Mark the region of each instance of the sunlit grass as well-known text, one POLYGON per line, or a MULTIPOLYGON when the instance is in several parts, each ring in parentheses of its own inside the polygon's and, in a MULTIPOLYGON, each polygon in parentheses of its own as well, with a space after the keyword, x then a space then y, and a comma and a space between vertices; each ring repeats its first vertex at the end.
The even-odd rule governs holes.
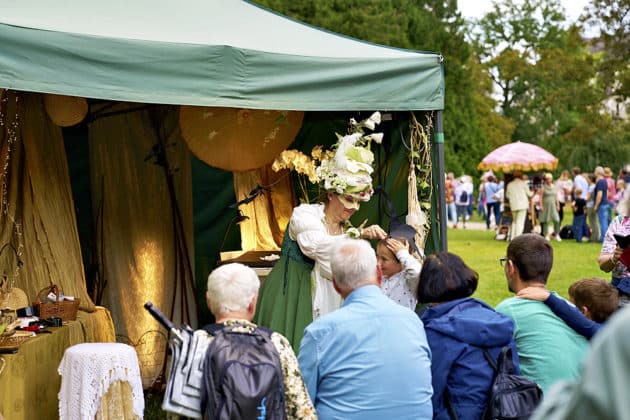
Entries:
MULTIPOLYGON (((499 263, 499 258, 505 257, 508 242, 494 240, 494 231, 448 229, 448 250, 458 255, 472 268, 479 273, 479 285, 474 297, 482 300, 493 306, 513 295, 508 291, 504 272, 499 263)), ((548 287, 563 296, 568 298, 567 291, 569 286, 578 279, 589 277, 599 277, 609 279, 610 275, 601 271, 597 263, 597 258, 601 249, 601 244, 593 243, 578 243, 573 240, 565 240, 561 242, 551 241, 554 249, 554 263, 548 282, 548 287)))

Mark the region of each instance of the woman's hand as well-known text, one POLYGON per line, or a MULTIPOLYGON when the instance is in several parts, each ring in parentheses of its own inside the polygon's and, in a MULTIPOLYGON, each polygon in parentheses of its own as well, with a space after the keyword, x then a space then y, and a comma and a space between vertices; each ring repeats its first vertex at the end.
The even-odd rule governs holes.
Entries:
POLYGON ((380 226, 375 224, 362 229, 361 234, 361 239, 377 239, 379 240, 387 238, 387 234, 380 226))
POLYGON ((546 288, 541 287, 529 286, 531 287, 526 287, 520 290, 516 295, 517 297, 526 299, 535 300, 543 302, 549 297, 550 293, 546 288))

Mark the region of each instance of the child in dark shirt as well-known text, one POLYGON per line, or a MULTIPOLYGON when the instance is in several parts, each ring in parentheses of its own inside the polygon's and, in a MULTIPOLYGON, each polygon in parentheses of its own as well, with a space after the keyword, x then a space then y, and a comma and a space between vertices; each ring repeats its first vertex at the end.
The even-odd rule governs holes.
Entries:
POLYGON ((572 203, 574 219, 573 220, 573 231, 574 237, 577 242, 582 242, 582 238, 585 236, 588 236, 588 227, 586 223, 586 200, 581 197, 582 189, 576 188, 574 193, 575 197, 572 203))

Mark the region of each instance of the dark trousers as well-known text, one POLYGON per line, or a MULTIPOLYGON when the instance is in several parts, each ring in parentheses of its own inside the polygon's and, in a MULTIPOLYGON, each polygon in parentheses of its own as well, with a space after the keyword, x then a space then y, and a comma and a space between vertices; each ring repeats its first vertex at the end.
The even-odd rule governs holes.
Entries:
POLYGON ((490 217, 491 213, 494 213, 495 218, 495 222, 497 226, 500 224, 501 216, 500 206, 500 202, 495 202, 493 203, 486 203, 486 223, 488 230, 490 227, 490 217))
POLYGON ((586 222, 586 215, 574 215, 573 224, 573 231, 574 237, 577 242, 582 242, 582 238, 588 236, 588 228, 586 222))

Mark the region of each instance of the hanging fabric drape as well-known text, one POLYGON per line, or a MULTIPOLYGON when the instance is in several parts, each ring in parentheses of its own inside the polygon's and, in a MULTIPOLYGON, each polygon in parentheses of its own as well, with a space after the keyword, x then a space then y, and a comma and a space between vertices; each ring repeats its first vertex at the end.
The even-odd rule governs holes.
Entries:
POLYGON ((243 213, 248 219, 239 224, 241 232, 241 246, 243 251, 256 250, 279 250, 283 234, 293 209, 294 197, 290 176, 286 172, 279 174, 272 171, 269 164, 259 169, 243 172, 234 172, 234 187, 237 200, 244 198, 257 186, 270 186, 262 194, 249 203, 239 206, 243 213))
MULTIPOLYGON (((68 169, 61 129, 53 124, 45 113, 41 95, 5 91, 0 94, 0 157, 2 161, 2 219, 0 235, 2 244, 12 243, 23 264, 14 280, 15 286, 24 290, 32 302, 38 292, 52 282, 60 286, 64 294, 81 299, 80 309, 92 311, 94 306, 86 291, 84 272, 68 169)), ((16 260, 3 260, 10 261, 12 276, 16 273, 13 269, 16 260)))
POLYGON ((121 114, 100 118, 90 124, 89 130, 92 200, 96 215, 98 259, 101 265, 101 275, 106 284, 102 301, 111 311, 120 341, 126 341, 135 346, 140 360, 144 386, 150 385, 162 369, 166 345, 165 337, 156 322, 141 306, 149 299, 177 324, 186 323, 193 326, 197 325, 192 266, 192 205, 190 155, 177 130, 176 112, 172 109, 151 120, 151 112, 162 112, 155 109, 127 112, 138 105, 120 103, 107 110, 121 114))

